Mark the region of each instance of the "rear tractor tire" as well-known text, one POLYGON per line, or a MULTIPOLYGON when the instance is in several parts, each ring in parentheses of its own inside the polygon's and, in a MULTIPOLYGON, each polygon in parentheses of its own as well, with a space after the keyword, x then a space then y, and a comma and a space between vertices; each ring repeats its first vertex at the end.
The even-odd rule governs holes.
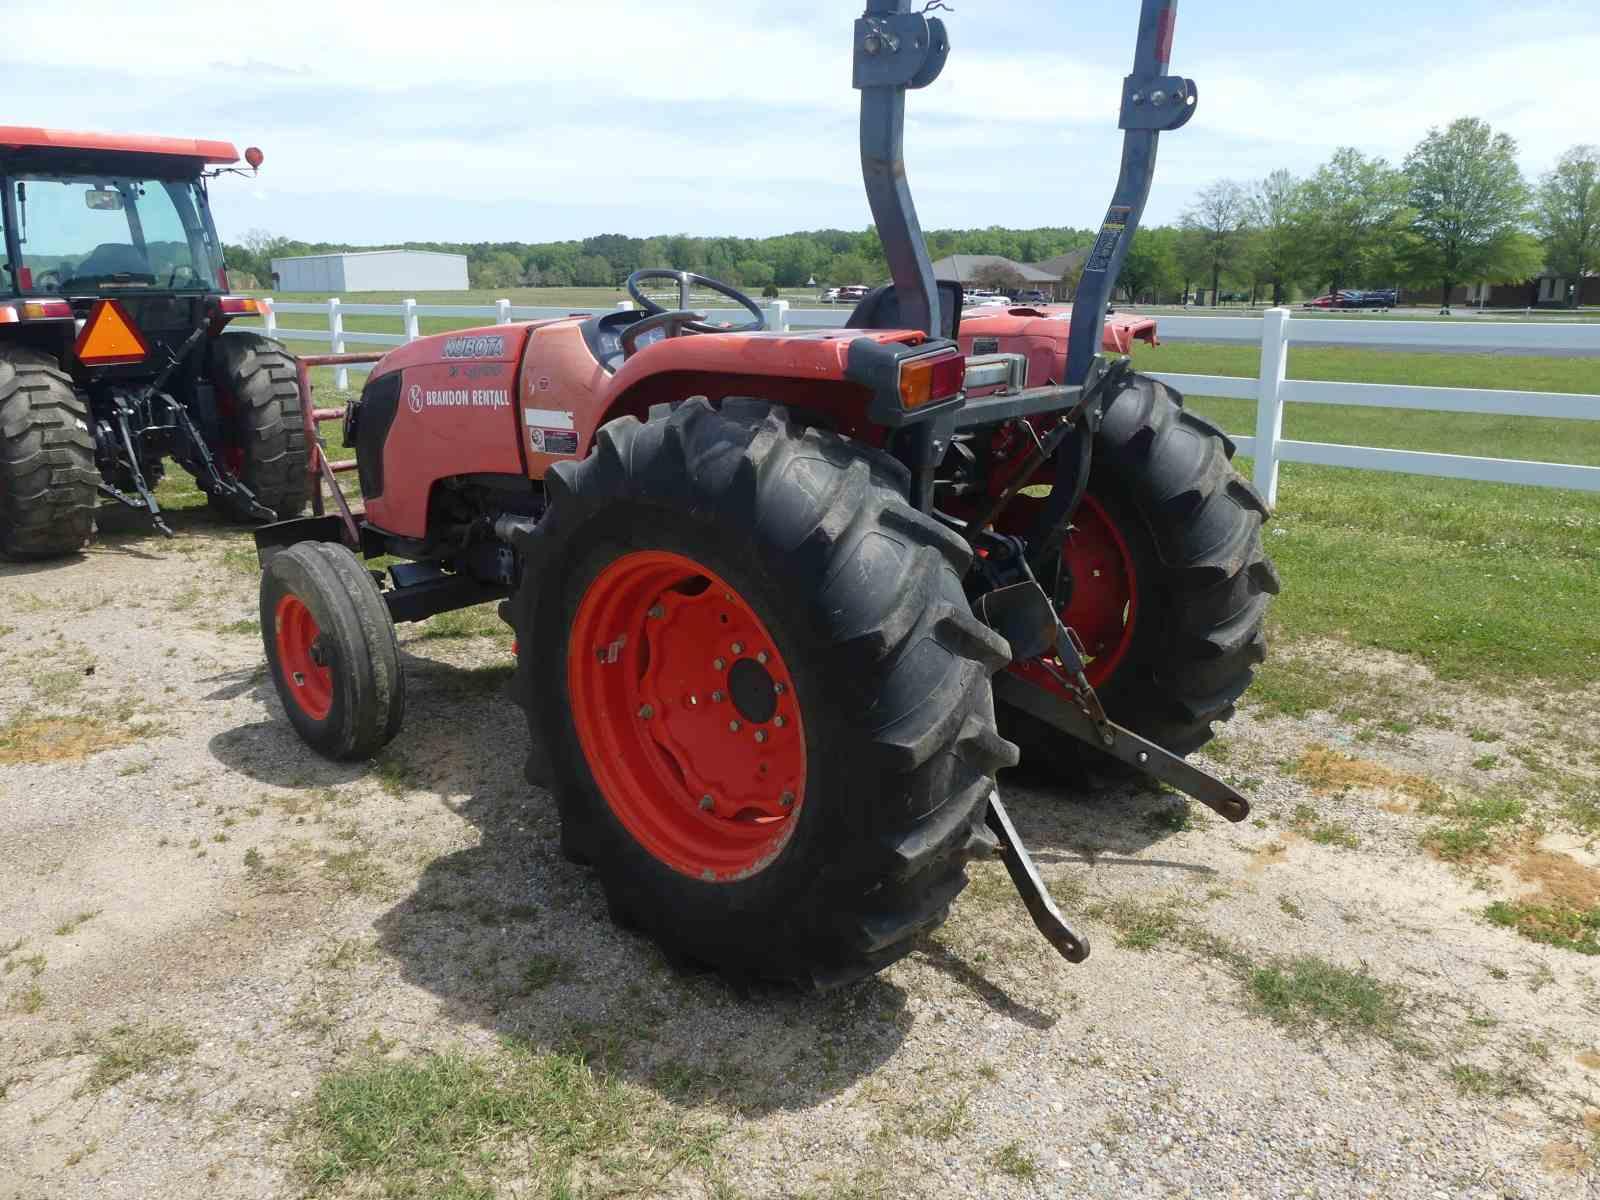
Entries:
MULTIPOLYGON (((1263 550, 1261 530, 1270 513, 1262 497, 1231 465, 1235 444, 1213 424, 1183 408, 1179 392, 1147 376, 1135 375, 1109 406, 1094 445, 1090 481, 1064 551, 1076 585, 1063 618, 1081 634, 1092 657, 1087 673, 1112 720, 1183 756, 1213 738, 1213 722, 1229 720, 1267 651, 1263 630, 1268 600, 1279 591, 1278 575, 1263 550)), ((1021 771, 1083 784, 1126 778, 1134 770, 1013 707, 1001 705, 1000 731, 1022 748, 1021 771)))
MULTIPOLYGON (((300 515, 309 498, 308 458, 297 362, 279 343, 258 334, 243 331, 224 333, 212 342, 212 379, 216 388, 221 430, 221 463, 254 493, 259 503, 273 510, 280 521, 300 515)), ((212 507, 229 508, 227 500, 212 496, 212 507)))
POLYGON ((989 676, 1009 660, 1005 642, 971 616, 960 582, 969 558, 964 542, 906 504, 907 474, 892 458, 791 421, 783 408, 731 398, 718 410, 699 398, 605 425, 587 460, 557 465, 546 480, 551 507, 537 528, 522 538, 523 584, 508 608, 521 645, 515 690, 534 740, 529 779, 549 782, 560 810, 564 851, 597 872, 615 920, 654 938, 673 961, 703 963, 737 980, 774 979, 821 987, 865 977, 906 954, 922 932, 941 923, 966 881, 965 862, 995 848, 983 821, 996 770, 1015 761, 1015 750, 995 732, 989 676))
POLYGON ((304 741, 324 756, 340 761, 370 758, 398 734, 404 713, 405 684, 393 622, 371 576, 349 550, 337 544, 305 541, 278 552, 267 562, 260 583, 260 623, 270 672, 286 714, 304 741))
POLYGON ((25 346, 0 346, 0 552, 12 558, 46 558, 72 554, 92 538, 99 477, 87 403, 77 393, 54 357, 25 346))

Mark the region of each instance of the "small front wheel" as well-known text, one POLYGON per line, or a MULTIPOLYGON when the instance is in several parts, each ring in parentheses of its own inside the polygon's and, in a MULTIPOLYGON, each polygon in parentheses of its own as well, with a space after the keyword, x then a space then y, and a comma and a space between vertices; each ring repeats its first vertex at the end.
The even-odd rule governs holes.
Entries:
POLYGON ((302 738, 316 751, 337 761, 370 758, 397 734, 404 714, 404 681, 393 622, 372 578, 350 551, 341 545, 306 541, 275 554, 264 568, 260 588, 260 621, 269 669, 286 713, 302 738))

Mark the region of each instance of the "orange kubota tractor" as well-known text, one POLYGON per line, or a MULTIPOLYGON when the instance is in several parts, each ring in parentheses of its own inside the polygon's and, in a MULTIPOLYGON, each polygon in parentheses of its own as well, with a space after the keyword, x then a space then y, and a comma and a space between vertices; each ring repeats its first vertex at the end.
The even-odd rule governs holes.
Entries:
POLYGON ((420 340, 383 356, 345 418, 365 507, 259 529, 265 655, 288 717, 309 745, 334 758, 368 757, 400 731, 406 690, 393 623, 498 598, 519 645, 514 691, 531 731, 530 777, 555 795, 566 855, 595 869, 616 917, 651 934, 671 953, 738 975, 828 984, 879 970, 945 917, 973 857, 1001 853, 1039 929, 1073 962, 1089 950, 1053 906, 1000 802, 995 775, 1026 753, 1067 772, 1110 761, 1160 777, 1236 821, 1249 811, 1236 791, 1183 760, 1229 714, 1263 656, 1262 618, 1277 579, 1260 546, 1266 504, 1229 464, 1233 445, 1167 387, 1097 352, 1108 294, 1146 199, 1158 135, 1192 115, 1194 83, 1167 73, 1176 3, 1143 0, 1135 68, 1123 87, 1123 177, 1087 262, 1070 323, 1008 313, 986 353, 963 353, 959 285, 936 285, 909 195, 901 152, 905 91, 934 81, 949 49, 943 24, 901 0, 871 0, 853 32, 864 180, 895 282, 865 297, 842 330, 767 333, 759 305, 724 283, 667 270, 637 271, 627 282, 638 309, 464 331, 420 340), (734 329, 687 308, 690 285, 720 292, 750 314, 734 329), (682 308, 664 309, 640 285, 660 277, 679 283, 682 308), (383 574, 366 569, 357 555, 406 559, 383 574), (1042 361, 1028 339, 1052 336, 1057 348, 1042 361))

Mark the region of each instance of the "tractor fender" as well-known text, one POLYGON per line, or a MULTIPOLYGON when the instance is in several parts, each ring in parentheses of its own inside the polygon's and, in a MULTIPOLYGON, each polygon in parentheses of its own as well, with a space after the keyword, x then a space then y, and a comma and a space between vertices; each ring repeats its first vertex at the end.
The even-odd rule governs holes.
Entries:
POLYGON ((731 396, 755 397, 784 406, 807 420, 869 445, 880 445, 887 431, 867 419, 872 391, 846 376, 851 344, 864 336, 882 343, 916 343, 926 339, 920 331, 897 330, 828 329, 795 333, 708 334, 664 340, 640 350, 614 375, 601 424, 624 415, 645 418, 651 406, 702 394, 714 405, 731 396))

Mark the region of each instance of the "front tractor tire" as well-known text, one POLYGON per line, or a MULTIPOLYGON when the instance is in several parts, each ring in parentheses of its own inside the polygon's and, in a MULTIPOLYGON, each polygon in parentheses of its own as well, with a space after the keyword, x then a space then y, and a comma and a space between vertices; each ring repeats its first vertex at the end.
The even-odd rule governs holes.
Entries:
MULTIPOLYGON (((308 456, 297 361, 280 343, 253 332, 226 332, 212 342, 212 380, 218 396, 221 463, 253 492, 259 504, 273 510, 280 521, 300 515, 309 498, 308 456)), ((213 505, 232 509, 229 499, 211 497, 213 505)))
MULTIPOLYGON (((1076 585, 1062 618, 1080 634, 1092 656, 1087 673, 1112 720, 1182 756, 1211 740, 1214 722, 1227 721, 1266 654, 1264 626, 1268 601, 1279 589, 1278 575, 1263 549, 1261 531, 1270 511, 1258 491, 1231 466, 1235 446, 1219 428, 1183 407, 1181 394, 1149 376, 1135 375, 1110 404, 1095 440, 1089 484, 1063 552, 1076 585)), ((1077 783, 1126 776, 1132 769, 1012 706, 1001 705, 1000 730, 1022 749, 1021 770, 1077 783)))
POLYGON ((278 552, 265 564, 260 585, 260 623, 270 673, 287 716, 303 740, 326 758, 343 761, 371 758, 398 733, 404 713, 405 687, 397 639, 389 612, 370 574, 347 548, 335 544, 305 541, 278 552))
POLYGON ((736 979, 777 979, 824 987, 869 975, 909 952, 919 933, 941 923, 965 882, 965 862, 995 848, 983 821, 996 770, 1015 761, 1015 750, 995 732, 989 676, 1009 660, 1006 643, 972 617, 960 583, 969 555, 961 540, 907 505, 907 473, 889 457, 792 422, 784 409, 732 398, 717 410, 699 398, 605 425, 586 461, 558 465, 546 479, 551 508, 522 544, 524 582, 508 608, 520 642, 516 692, 535 743, 528 774, 555 792, 567 856, 596 870, 615 920, 652 936, 673 960, 701 963, 736 979))
POLYGON ((55 358, 34 348, 0 345, 0 552, 12 558, 47 558, 70 554, 82 548, 92 536, 99 478, 87 404, 76 392, 55 358))

